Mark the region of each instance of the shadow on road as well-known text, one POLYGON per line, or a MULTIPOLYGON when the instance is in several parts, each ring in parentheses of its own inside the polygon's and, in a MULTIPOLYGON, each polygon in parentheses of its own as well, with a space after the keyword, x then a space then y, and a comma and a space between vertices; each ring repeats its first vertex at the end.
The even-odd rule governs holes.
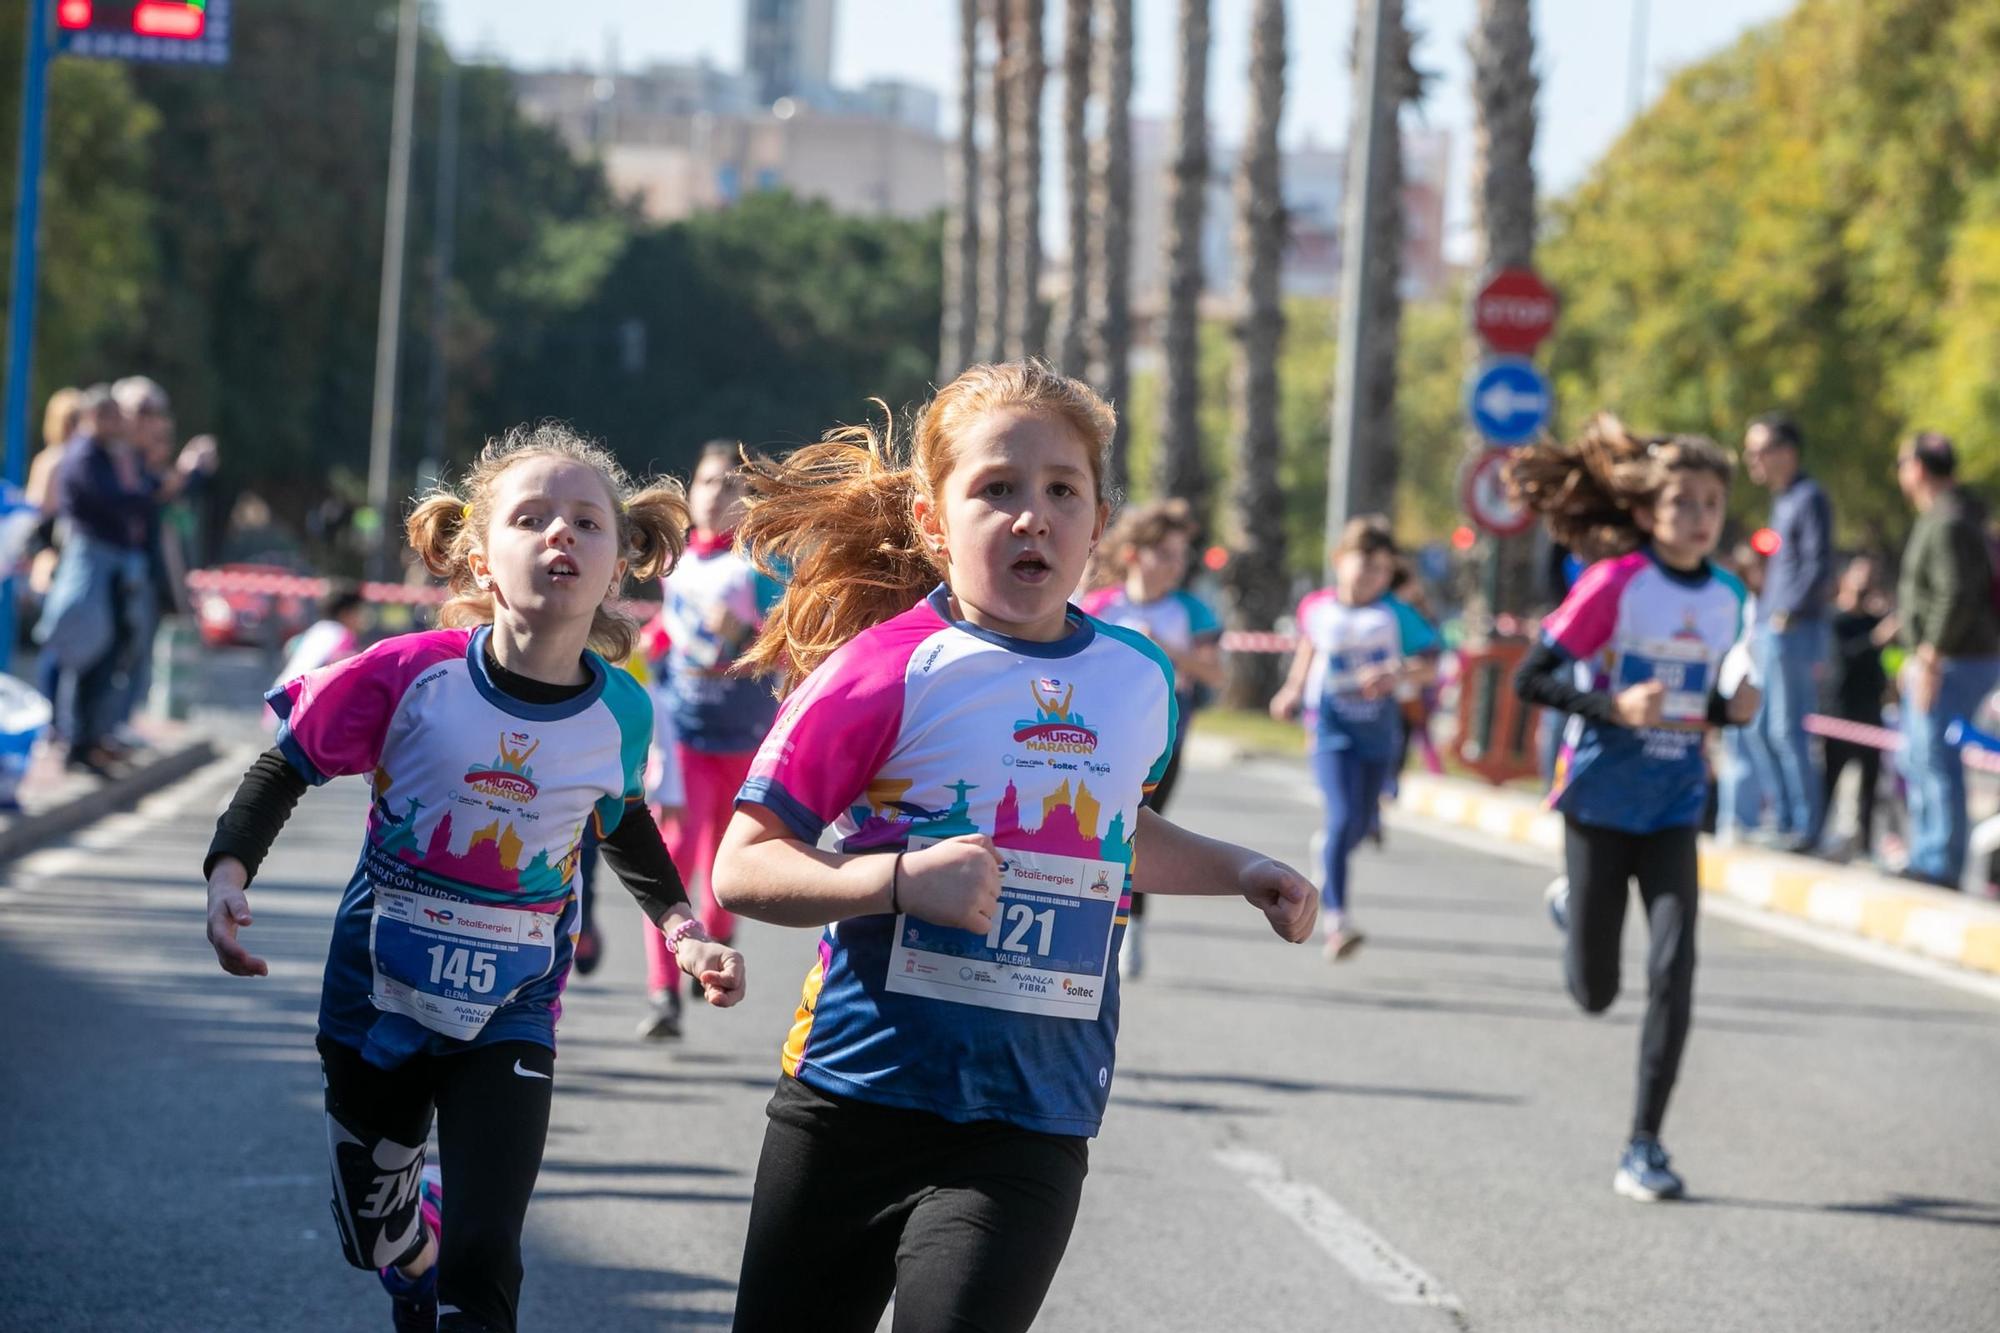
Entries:
POLYGON ((1972 1200, 1898 1194, 1877 1202, 1818 1204, 1691 1194, 1685 1202, 1697 1205, 1745 1210, 1829 1216, 1877 1217, 2000 1229, 2000 1204, 1972 1200))
POLYGON ((1224 1086, 1285 1095, 1318 1094, 1344 1096, 1411 1099, 1435 1102, 1506 1106, 1525 1105, 1527 1100, 1517 1096, 1446 1089, 1436 1089, 1289 1079, 1247 1074, 1198 1072, 1180 1073, 1143 1070, 1121 1069, 1117 1077, 1122 1081, 1186 1083, 1224 1086))

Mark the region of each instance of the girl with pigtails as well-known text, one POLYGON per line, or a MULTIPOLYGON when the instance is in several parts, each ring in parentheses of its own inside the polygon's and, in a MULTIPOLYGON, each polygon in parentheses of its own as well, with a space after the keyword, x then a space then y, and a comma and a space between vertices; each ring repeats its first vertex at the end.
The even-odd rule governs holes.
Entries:
POLYGON ((626 576, 657 578, 682 552, 687 514, 677 483, 634 484, 608 451, 553 424, 490 442, 458 491, 442 489, 420 501, 406 524, 410 544, 452 591, 435 631, 406 634, 277 686, 266 697, 281 720, 277 745, 254 763, 220 821, 206 861, 209 939, 225 972, 247 977, 269 973, 238 937, 252 923, 247 888, 305 788, 344 775, 367 776, 373 797, 361 858, 339 906, 323 982, 317 1041, 324 1079, 336 1221, 347 1262, 379 1273, 398 1330, 514 1330, 521 1273, 520 1236, 548 1130, 561 994, 574 958, 579 852, 588 834, 716 1007, 734 1005, 744 993, 741 955, 707 937, 690 913, 681 879, 642 803, 641 776, 653 730, 649 701, 633 677, 606 664, 628 656, 637 628, 611 605, 626 576), (426 1168, 426 1142, 436 1116, 442 1172, 426 1168))
POLYGON ((1577 1004, 1594 1015, 1608 1008, 1620 989, 1620 935, 1635 880, 1648 925, 1647 990, 1630 1136, 1614 1177, 1615 1192, 1643 1202, 1679 1197, 1685 1189, 1658 1137, 1691 1022, 1698 896, 1697 835, 1708 791, 1703 745, 1708 726, 1744 726, 1756 715, 1759 693, 1743 643, 1745 588, 1710 559, 1722 533, 1733 467, 1728 455, 1704 437, 1635 435, 1613 416, 1601 414, 1573 444, 1544 443, 1521 451, 1510 467, 1515 495, 1544 516, 1552 539, 1595 562, 1542 625, 1541 638, 1515 678, 1521 698, 1570 715, 1549 802, 1565 816, 1565 875, 1549 887, 1550 916, 1566 934, 1566 986, 1577 1004))
POLYGON ((1271 857, 1182 830, 1143 806, 1173 754, 1175 673, 1161 647, 1140 632, 1092 618, 1068 603, 1109 516, 1103 481, 1114 413, 1088 386, 1033 361, 973 367, 941 389, 917 419, 911 446, 868 428, 849 429, 753 472, 741 546, 791 577, 745 661, 778 675, 789 693, 743 784, 714 869, 713 892, 732 913, 819 932, 797 1016, 786 1041, 757 1175, 734 1322, 740 1333, 875 1329, 893 1292, 896 1330, 1027 1330, 1062 1259, 1113 1077, 1120 983, 1117 963, 1133 891, 1242 895, 1286 941, 1310 937, 1317 903, 1309 881, 1271 857))

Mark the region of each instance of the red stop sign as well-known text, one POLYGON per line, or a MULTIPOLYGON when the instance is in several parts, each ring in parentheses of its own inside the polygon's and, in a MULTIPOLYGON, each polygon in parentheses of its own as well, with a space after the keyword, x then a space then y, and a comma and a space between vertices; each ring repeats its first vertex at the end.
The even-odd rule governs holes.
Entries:
POLYGON ((1474 329, 1482 341, 1495 351, 1523 355, 1531 353, 1553 332, 1557 310, 1557 296, 1533 270, 1524 268, 1502 269, 1479 290, 1473 302, 1474 329))

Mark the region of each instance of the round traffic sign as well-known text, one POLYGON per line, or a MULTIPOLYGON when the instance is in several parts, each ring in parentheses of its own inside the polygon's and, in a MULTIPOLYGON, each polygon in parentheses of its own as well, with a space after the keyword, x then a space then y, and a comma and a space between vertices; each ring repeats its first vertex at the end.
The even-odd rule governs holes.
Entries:
POLYGON ((1527 361, 1516 358, 1499 358, 1483 363, 1467 391, 1467 415, 1477 430, 1495 445, 1510 446, 1526 443, 1537 435, 1548 422, 1552 409, 1552 395, 1546 379, 1527 361))
POLYGON ((1536 522, 1534 512, 1516 500, 1508 487, 1504 470, 1511 456, 1503 451, 1485 450, 1462 466, 1460 474, 1460 499, 1465 512, 1475 526, 1495 537, 1513 537, 1525 532, 1536 522))
POLYGON ((1554 331, 1558 304, 1556 295, 1532 268, 1512 268, 1499 271, 1477 292, 1473 304, 1473 325, 1482 342, 1495 351, 1525 355, 1530 353, 1554 331))

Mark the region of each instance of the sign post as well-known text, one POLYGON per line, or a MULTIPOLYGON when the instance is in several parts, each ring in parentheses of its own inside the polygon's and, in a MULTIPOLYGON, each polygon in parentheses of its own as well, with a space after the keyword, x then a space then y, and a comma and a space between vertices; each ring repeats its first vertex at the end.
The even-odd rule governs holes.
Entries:
MULTIPOLYGON (((4 455, 0 455, 0 476, 11 486, 20 487, 25 480, 39 259, 39 219, 49 65, 59 55, 120 61, 220 65, 228 60, 232 0, 28 0, 11 288, 7 324, 8 349, 4 401, 4 455)), ((0 577, 0 670, 10 662, 15 636, 13 579, 0 577)))

